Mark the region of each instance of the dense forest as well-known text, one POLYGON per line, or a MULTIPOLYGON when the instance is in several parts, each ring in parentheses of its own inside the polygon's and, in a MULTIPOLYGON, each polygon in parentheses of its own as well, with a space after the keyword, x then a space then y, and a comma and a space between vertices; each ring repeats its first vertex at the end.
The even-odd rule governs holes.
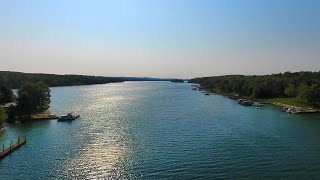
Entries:
POLYGON ((123 78, 117 77, 107 77, 95 76, 73 75, 65 75, 43 74, 38 74, 26 73, 16 72, 0 71, 0 85, 5 85, 11 88, 19 88, 23 84, 26 82, 42 82, 49 85, 50 87, 61 86, 83 85, 100 84, 102 84, 114 82, 123 82, 123 78))
POLYGON ((204 88, 214 92, 221 93, 233 93, 248 97, 255 98, 274 98, 285 97, 296 98, 307 103, 315 105, 319 105, 320 99, 320 72, 287 72, 278 74, 255 76, 234 75, 211 77, 198 78, 188 81, 191 83, 195 83, 199 84, 204 88))
POLYGON ((46 74, 28 73, 16 72, 4 71, 0 71, 0 85, 5 85, 11 88, 15 89, 19 88, 26 82, 42 82, 52 87, 63 86, 84 85, 101 84, 117 82, 132 81, 170 81, 173 79, 167 78, 162 78, 136 77, 110 77, 96 76, 74 75, 64 75, 46 74))

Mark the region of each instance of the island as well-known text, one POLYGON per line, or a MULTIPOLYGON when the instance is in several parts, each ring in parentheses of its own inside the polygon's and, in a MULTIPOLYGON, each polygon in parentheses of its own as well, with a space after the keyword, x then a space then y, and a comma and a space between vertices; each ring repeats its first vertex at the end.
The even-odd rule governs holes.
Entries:
POLYGON ((174 79, 172 80, 171 81, 171 82, 178 83, 182 83, 186 82, 182 79, 174 79))

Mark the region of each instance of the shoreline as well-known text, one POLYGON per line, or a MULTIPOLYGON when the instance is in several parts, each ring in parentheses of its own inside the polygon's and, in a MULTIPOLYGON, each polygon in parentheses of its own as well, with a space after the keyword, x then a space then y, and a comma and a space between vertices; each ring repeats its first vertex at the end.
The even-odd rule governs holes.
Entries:
POLYGON ((316 109, 312 107, 303 107, 290 105, 282 103, 276 102, 263 101, 263 99, 262 99, 258 100, 258 101, 264 104, 268 104, 278 107, 278 108, 287 109, 291 108, 292 109, 297 109, 302 111, 298 114, 311 113, 320 113, 319 109, 316 109))
POLYGON ((235 96, 231 94, 220 92, 215 92, 209 89, 202 88, 200 85, 201 84, 198 84, 203 91, 206 91, 226 97, 232 100, 243 99, 251 99, 254 101, 258 102, 262 104, 266 104, 275 106, 279 108, 285 109, 289 109, 289 108, 301 110, 302 111, 298 114, 315 113, 320 113, 320 110, 317 108, 311 107, 313 106, 308 106, 304 107, 291 105, 283 103, 272 101, 267 100, 269 99, 256 99, 247 97, 239 96, 235 96))

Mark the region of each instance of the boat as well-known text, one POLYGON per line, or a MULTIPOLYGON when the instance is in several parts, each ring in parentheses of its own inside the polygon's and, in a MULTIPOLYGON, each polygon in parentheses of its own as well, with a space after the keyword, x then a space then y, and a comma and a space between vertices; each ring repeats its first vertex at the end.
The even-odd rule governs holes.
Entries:
POLYGON ((58 117, 58 121, 72 121, 80 117, 80 115, 78 114, 69 113, 66 115, 62 115, 59 119, 58 117))
POLYGON ((296 114, 302 113, 302 110, 294 108, 288 108, 286 111, 287 113, 296 114))
POLYGON ((246 106, 252 106, 254 102, 252 100, 246 99, 238 99, 237 103, 238 101, 238 105, 239 104, 246 106))
POLYGON ((260 107, 264 106, 264 105, 258 102, 253 102, 253 104, 252 105, 256 107, 260 107))

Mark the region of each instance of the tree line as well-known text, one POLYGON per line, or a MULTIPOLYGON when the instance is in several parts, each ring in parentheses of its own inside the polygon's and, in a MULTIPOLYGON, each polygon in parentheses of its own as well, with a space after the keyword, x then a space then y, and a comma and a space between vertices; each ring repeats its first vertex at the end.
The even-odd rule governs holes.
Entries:
POLYGON ((17 89, 21 87, 25 82, 42 82, 46 84, 51 87, 64 86, 84 85, 101 84, 120 82, 129 81, 170 81, 174 79, 170 78, 160 78, 138 77, 109 77, 97 76, 75 75, 64 75, 46 74, 28 73, 16 72, 4 71, 0 71, 0 85, 4 84, 13 89, 17 89))
POLYGON ((21 88, 19 87, 26 82, 42 82, 46 84, 51 87, 62 86, 84 85, 101 84, 117 82, 123 82, 125 78, 119 77, 108 77, 96 76, 74 75, 62 75, 46 74, 24 73, 18 72, 0 71, 0 85, 5 85, 13 89, 21 88))
POLYGON ((196 78, 189 81, 191 83, 195 83, 200 84, 203 88, 219 93, 235 93, 244 96, 252 98, 283 98, 287 97, 290 98, 294 98, 302 102, 318 106, 320 105, 320 72, 287 72, 283 73, 268 75, 253 76, 235 75, 220 76, 214 77, 210 77, 196 78))
POLYGON ((2 85, 0 88, 0 105, 4 105, 8 103, 13 103, 4 110, 4 108, 0 106, 0 124, 2 124, 4 120, 8 118, 8 122, 14 120, 18 118, 21 119, 31 119, 31 115, 37 113, 43 112, 47 110, 50 106, 51 100, 51 93, 50 89, 48 85, 42 82, 32 83, 33 82, 28 82, 23 84, 21 88, 17 91, 17 97, 13 92, 8 86, 2 85))

